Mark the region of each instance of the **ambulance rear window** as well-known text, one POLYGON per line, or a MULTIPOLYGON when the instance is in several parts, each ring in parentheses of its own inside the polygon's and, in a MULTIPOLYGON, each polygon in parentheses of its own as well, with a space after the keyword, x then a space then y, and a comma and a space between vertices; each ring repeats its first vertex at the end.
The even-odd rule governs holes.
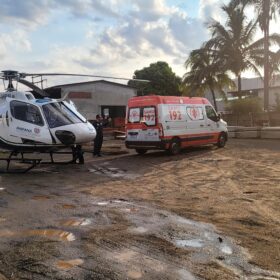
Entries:
POLYGON ((156 114, 155 107, 147 107, 143 108, 143 114, 142 118, 144 123, 148 126, 152 126, 156 124, 156 114))
POLYGON ((139 123, 140 121, 140 108, 130 108, 129 111, 128 122, 133 123, 139 123))
POLYGON ((153 106, 149 106, 145 107, 140 107, 130 108, 128 114, 128 122, 131 123, 143 123, 148 126, 152 126, 156 125, 156 108, 153 106))

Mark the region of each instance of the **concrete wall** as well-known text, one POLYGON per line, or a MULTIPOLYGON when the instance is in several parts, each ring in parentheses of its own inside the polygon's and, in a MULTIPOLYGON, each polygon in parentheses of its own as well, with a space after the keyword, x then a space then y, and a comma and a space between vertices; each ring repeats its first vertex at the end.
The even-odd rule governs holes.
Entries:
POLYGON ((228 128, 229 134, 228 134, 230 138, 244 138, 250 139, 254 138, 267 139, 279 139, 280 141, 280 127, 249 127, 233 126, 229 126, 228 128))
POLYGON ((128 99, 136 95, 136 90, 132 88, 120 85, 114 83, 98 82, 90 83, 62 86, 62 96, 70 92, 87 92, 91 93, 91 98, 80 99, 78 98, 73 98, 71 99, 75 104, 80 112, 88 119, 95 119, 96 114, 101 114, 101 106, 127 106, 128 99))
MULTIPOLYGON (((272 110, 276 105, 276 97, 278 94, 280 98, 280 87, 275 87, 277 88, 271 88, 269 91, 269 105, 272 110)), ((258 91, 258 95, 263 101, 264 95, 264 91, 263 89, 259 89, 258 91)))
POLYGON ((247 127, 258 126, 272 126, 272 127, 276 126, 280 126, 280 112, 268 112, 270 113, 264 112, 260 113, 237 114, 226 114, 221 117, 227 122, 229 126, 243 126, 247 127))

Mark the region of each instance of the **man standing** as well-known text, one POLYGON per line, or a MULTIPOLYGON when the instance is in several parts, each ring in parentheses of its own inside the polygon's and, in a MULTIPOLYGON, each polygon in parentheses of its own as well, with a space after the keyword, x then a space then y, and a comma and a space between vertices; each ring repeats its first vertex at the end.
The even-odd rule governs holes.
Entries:
POLYGON ((101 157, 101 151, 103 140, 103 127, 107 126, 109 122, 108 119, 103 120, 102 116, 98 115, 96 115, 96 119, 97 120, 93 121, 93 126, 95 127, 96 131, 96 137, 94 141, 94 145, 93 156, 96 156, 101 157))

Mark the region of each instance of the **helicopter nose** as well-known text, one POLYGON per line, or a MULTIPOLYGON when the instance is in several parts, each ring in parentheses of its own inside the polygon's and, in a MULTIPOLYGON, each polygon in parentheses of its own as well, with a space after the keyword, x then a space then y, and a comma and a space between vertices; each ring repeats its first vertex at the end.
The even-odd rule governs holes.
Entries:
POLYGON ((70 145, 75 143, 76 138, 73 132, 65 130, 57 130, 55 133, 56 137, 65 145, 70 145))

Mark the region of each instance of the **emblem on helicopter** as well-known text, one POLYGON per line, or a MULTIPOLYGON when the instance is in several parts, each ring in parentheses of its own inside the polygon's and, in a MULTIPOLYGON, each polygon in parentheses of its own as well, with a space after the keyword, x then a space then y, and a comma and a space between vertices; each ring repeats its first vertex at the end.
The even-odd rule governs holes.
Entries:
POLYGON ((35 134, 39 134, 40 133, 40 129, 38 128, 34 128, 34 132, 35 134))

